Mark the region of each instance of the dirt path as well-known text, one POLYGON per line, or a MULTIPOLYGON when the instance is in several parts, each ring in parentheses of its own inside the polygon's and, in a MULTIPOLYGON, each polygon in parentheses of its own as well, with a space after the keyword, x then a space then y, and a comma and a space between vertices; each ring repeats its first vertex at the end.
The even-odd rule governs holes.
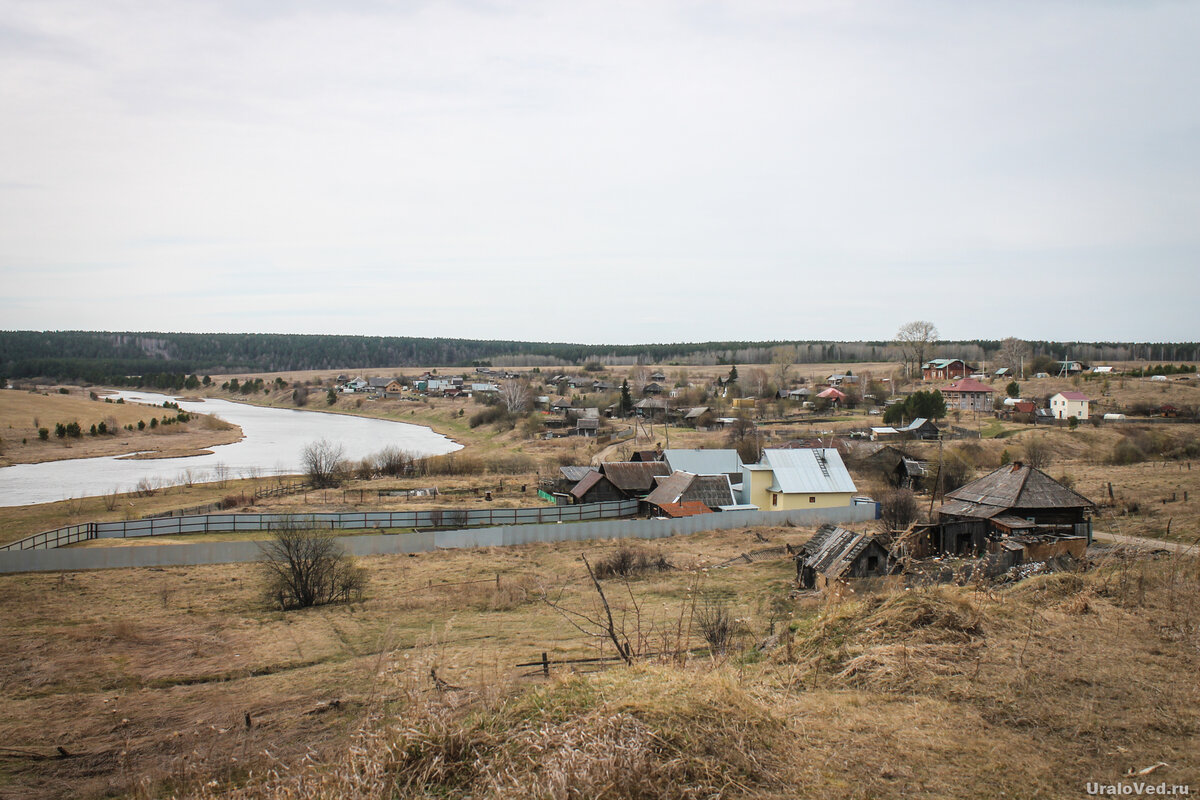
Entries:
POLYGON ((1200 550, 1195 543, 1172 542, 1168 541, 1103 532, 1093 531, 1093 537, 1096 541, 1155 550, 1156 549, 1166 550, 1180 554, 1197 554, 1200 550))

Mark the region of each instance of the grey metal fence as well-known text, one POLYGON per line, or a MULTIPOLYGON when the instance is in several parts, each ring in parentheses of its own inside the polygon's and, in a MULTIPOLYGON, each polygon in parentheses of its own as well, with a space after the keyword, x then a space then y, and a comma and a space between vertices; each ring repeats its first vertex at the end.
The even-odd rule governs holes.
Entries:
MULTIPOLYGON (((772 512, 742 511, 708 514, 676 519, 582 521, 573 525, 553 524, 517 525, 465 530, 421 531, 397 534, 351 535, 338 538, 347 552, 356 556, 429 552, 441 549, 512 546, 522 544, 631 538, 654 539, 712 530, 781 525, 816 526, 827 522, 838 523, 866 522, 875 519, 875 505, 849 506, 845 507, 772 512)), ((186 566, 257 561, 261 556, 262 541, 212 541, 192 544, 126 546, 27 550, 23 552, 0 552, 0 573, 111 568, 186 566)))
POLYGON ((121 538, 225 532, 269 531, 294 526, 324 530, 455 528, 569 522, 617 518, 637 514, 638 502, 627 500, 563 506, 502 509, 436 509, 432 510, 291 514, 209 514, 89 523, 37 534, 1 547, 0 551, 54 548, 91 538, 121 538))

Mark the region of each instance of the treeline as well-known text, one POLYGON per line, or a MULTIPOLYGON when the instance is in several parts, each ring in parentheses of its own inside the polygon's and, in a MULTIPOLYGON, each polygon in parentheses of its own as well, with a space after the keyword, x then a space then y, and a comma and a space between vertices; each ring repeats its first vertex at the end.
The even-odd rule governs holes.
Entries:
MULTIPOLYGON (((371 369, 424 366, 582 366, 589 363, 624 365, 640 363, 694 365, 766 363, 782 359, 794 363, 900 361, 900 349, 891 341, 857 342, 807 341, 667 343, 628 345, 597 345, 514 341, 332 335, 144 333, 0 331, 0 376, 12 379, 29 378, 180 389, 188 376, 217 373, 371 369)), ((1193 343, 1092 343, 1029 341, 1031 354, 1088 361, 1153 359, 1163 361, 1200 361, 1200 345, 1193 343)), ((1001 342, 988 340, 935 343, 927 357, 956 357, 980 361, 996 358, 1001 342)))

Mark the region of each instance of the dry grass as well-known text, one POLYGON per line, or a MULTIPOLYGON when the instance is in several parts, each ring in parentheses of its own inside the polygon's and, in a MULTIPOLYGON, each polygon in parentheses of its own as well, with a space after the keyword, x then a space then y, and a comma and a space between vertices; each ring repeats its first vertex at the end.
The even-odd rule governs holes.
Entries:
POLYGON ((118 404, 89 399, 87 391, 72 386, 67 394, 14 391, 0 391, 0 436, 3 440, 0 466, 78 458, 121 455, 136 450, 153 451, 153 455, 143 457, 176 457, 198 453, 209 447, 239 441, 242 437, 242 429, 229 423, 201 415, 194 416, 192 421, 137 431, 126 431, 123 426, 174 414, 174 410, 130 403, 118 404), (79 422, 83 431, 83 437, 58 439, 54 435, 55 423, 79 422), (103 422, 116 433, 94 436, 88 434, 92 425, 103 422), (49 428, 49 441, 39 441, 38 427, 49 428))
MULTIPOLYGON (((60 743, 75 757, 46 762, 0 755, 5 796, 98 796, 105 793, 220 797, 715 797, 975 797, 1078 796, 1085 780, 1112 780, 1130 769, 1164 761, 1163 779, 1175 784, 1200 781, 1200 689, 1192 679, 1200 650, 1200 567, 1195 559, 1111 558, 1093 573, 1042 576, 1005 590, 947 587, 824 600, 786 599, 793 566, 785 560, 706 572, 689 571, 762 546, 751 532, 720 532, 646 544, 685 569, 605 582, 616 616, 653 651, 700 597, 725 597, 746 631, 724 659, 649 660, 592 674, 572 674, 556 665, 551 682, 520 677, 519 662, 593 655, 597 647, 538 599, 545 589, 583 613, 596 611, 579 555, 599 561, 620 543, 565 544, 362 559, 373 581, 365 603, 284 614, 264 609, 249 565, 5 577, 0 580, 0 602, 7 609, 0 666, 7 747, 48 754, 60 743)), ((804 540, 807 530, 759 530, 774 544, 804 540)))

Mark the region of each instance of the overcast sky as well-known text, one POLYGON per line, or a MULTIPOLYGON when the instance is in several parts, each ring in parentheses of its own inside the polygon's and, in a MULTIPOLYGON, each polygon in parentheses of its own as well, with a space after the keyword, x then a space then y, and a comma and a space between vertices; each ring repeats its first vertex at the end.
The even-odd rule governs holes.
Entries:
POLYGON ((1200 3, 1128 2, 723 2, 382 2, 0 0, 0 323, 1 328, 303 332, 609 342, 796 339, 888 339, 910 319, 931 319, 946 339, 1200 340, 1200 3))

